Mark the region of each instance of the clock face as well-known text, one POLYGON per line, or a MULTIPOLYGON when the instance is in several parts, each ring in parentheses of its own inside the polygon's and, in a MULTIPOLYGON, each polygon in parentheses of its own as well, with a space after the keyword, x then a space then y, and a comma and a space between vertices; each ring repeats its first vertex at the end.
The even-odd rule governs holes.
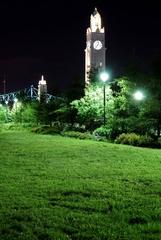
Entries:
POLYGON ((99 50, 102 48, 102 42, 98 40, 96 40, 93 44, 94 49, 99 50))

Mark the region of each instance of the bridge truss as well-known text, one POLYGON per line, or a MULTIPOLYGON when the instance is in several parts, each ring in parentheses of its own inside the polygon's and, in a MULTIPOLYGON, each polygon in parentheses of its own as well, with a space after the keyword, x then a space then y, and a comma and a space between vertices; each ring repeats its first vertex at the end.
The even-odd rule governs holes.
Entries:
MULTIPOLYGON (((38 89, 36 89, 32 84, 31 86, 22 90, 15 92, 13 92, 5 94, 0 95, 0 103, 4 103, 7 104, 11 102, 16 102, 19 98, 24 99, 24 98, 32 101, 33 100, 38 100, 38 89)), ((56 99, 57 97, 50 94, 47 94, 46 97, 47 102, 48 102, 53 99, 56 99)))

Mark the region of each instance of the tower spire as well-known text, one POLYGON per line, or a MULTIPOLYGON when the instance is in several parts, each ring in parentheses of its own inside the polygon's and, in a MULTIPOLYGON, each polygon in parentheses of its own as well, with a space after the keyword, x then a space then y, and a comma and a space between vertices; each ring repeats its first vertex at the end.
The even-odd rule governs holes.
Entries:
POLYGON ((97 11, 98 13, 96 6, 94 10, 93 16, 97 14, 97 11))
POLYGON ((102 30, 101 25, 102 25, 101 21, 101 17, 96 7, 95 8, 93 14, 91 14, 90 25, 90 27, 93 33, 94 32, 98 31, 101 32, 102 30))

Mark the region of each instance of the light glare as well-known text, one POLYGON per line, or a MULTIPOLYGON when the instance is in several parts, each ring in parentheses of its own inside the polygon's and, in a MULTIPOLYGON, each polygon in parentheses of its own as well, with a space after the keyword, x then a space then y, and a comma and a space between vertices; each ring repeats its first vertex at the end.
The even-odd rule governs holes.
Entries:
POLYGON ((106 82, 109 78, 109 74, 105 72, 102 72, 100 75, 100 79, 104 82, 106 82))
POLYGON ((134 98, 137 100, 142 100, 144 97, 143 93, 140 91, 138 91, 134 93, 134 98))

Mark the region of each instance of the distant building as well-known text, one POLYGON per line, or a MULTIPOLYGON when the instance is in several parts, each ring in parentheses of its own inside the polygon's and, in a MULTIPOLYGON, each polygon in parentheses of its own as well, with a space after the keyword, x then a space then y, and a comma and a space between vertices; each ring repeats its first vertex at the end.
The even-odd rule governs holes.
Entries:
POLYGON ((91 15, 90 22, 90 26, 91 27, 87 28, 86 39, 85 59, 85 83, 88 84, 89 82, 89 80, 88 75, 91 69, 91 68, 100 69, 104 69, 106 65, 105 55, 106 51, 105 44, 105 31, 103 26, 102 28, 101 17, 99 13, 98 12, 96 7, 94 11, 95 12, 91 15))
POLYGON ((46 102, 47 100, 47 85, 46 80, 44 80, 43 74, 41 78, 41 79, 38 84, 38 100, 41 102, 46 102))

